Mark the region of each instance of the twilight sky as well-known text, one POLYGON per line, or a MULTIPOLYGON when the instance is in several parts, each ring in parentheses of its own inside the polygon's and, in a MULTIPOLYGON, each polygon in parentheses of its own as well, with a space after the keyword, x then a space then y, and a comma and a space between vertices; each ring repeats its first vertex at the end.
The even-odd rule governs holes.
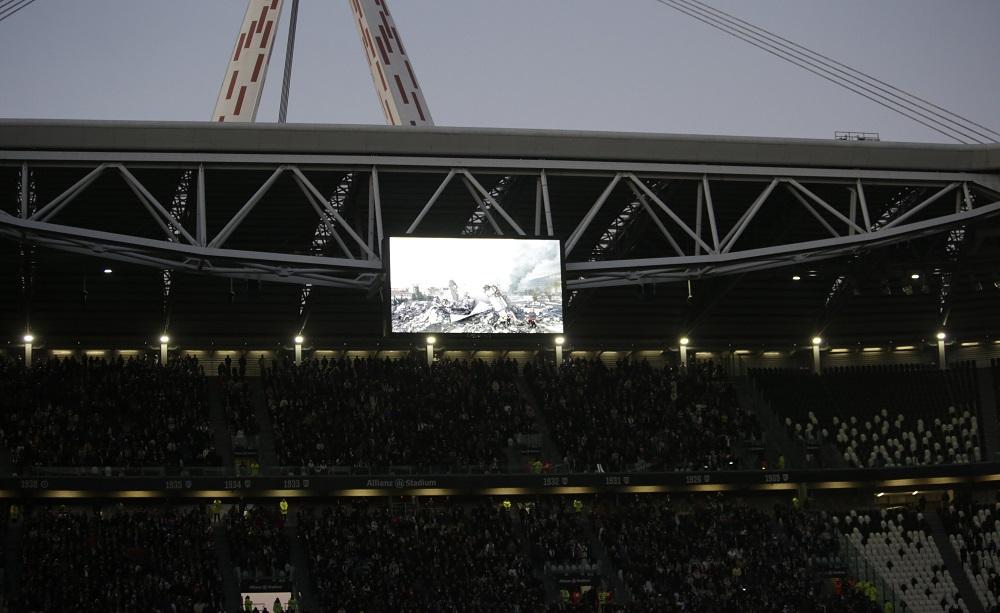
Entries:
MULTIPOLYGON (((878 131, 886 141, 952 142, 933 131, 651 0, 390 0, 393 14, 437 125, 829 138, 835 130, 878 131)), ((0 24, 0 117, 163 120, 208 120, 245 8, 246 0, 39 0, 0 24)), ((708 0, 713 5, 1000 131, 1000 0, 708 0)), ((301 0, 289 122, 368 124, 384 123, 346 0, 301 0)), ((257 121, 276 122, 290 1, 286 6, 257 121)))

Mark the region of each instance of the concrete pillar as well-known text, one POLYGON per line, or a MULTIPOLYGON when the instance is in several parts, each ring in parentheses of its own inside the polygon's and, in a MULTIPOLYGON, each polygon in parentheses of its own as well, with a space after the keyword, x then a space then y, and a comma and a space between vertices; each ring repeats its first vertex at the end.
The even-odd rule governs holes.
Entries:
POLYGON ((689 340, 686 336, 679 339, 680 355, 680 367, 686 369, 688 362, 688 348, 689 340))
POLYGON ((170 338, 165 334, 159 338, 160 344, 160 361, 161 365, 166 365, 168 361, 169 355, 169 346, 170 338))
POLYGON ((563 360, 563 351, 564 337, 557 337, 554 339, 555 347, 555 365, 557 370, 560 370, 563 360))
POLYGON ((813 356, 813 369, 815 374, 821 374, 822 370, 821 361, 821 349, 822 339, 819 337, 813 337, 813 346, 812 350, 813 356))
POLYGON ((34 339, 29 335, 25 337, 25 348, 24 353, 25 365, 30 367, 32 363, 32 341, 27 339, 34 339))
POLYGON ((434 361, 434 345, 436 341, 435 337, 432 336, 427 338, 426 347, 426 355, 427 363, 428 367, 432 366, 434 361))
POLYGON ((946 370, 947 368, 945 343, 946 339, 946 334, 940 331, 937 335, 938 357, 939 366, 940 370, 946 370))

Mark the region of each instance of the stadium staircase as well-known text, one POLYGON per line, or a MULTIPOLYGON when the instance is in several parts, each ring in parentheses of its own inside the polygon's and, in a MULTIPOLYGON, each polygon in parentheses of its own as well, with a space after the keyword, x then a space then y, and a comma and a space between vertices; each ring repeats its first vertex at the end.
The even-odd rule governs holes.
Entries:
POLYGON ((953 581, 968 609, 969 613, 986 613, 964 569, 962 564, 951 543, 937 510, 929 510, 923 516, 929 528, 928 534, 934 541, 940 553, 946 569, 951 575, 953 581))
POLYGON ((522 458, 519 464, 522 467, 536 457, 535 453, 540 452, 542 461, 550 462, 552 466, 559 466, 563 457, 551 436, 551 432, 541 408, 541 404, 523 376, 519 376, 517 380, 518 389, 528 405, 532 408, 535 418, 536 430, 538 434, 539 450, 527 449, 522 451, 522 458))
POLYGON ((595 532, 591 523, 588 518, 584 517, 581 523, 585 535, 588 541, 589 552, 598 563, 601 570, 601 576, 605 586, 612 594, 612 599, 615 604, 624 604, 632 600, 623 578, 619 575, 611 560, 606 548, 595 532))
POLYGON ((285 536, 289 539, 290 550, 290 561, 292 565, 292 588, 298 596, 302 604, 302 611, 320 611, 319 602, 312 588, 312 582, 309 572, 309 562, 307 552, 298 532, 298 519, 297 510, 293 508, 289 512, 284 529, 285 536))
POLYGON ((213 525, 213 544, 222 578, 226 611, 241 611, 240 588, 231 557, 230 548, 224 521, 220 521, 213 525))
MULTIPOLYGON (((787 468, 797 468, 804 465, 804 450, 799 446, 793 443, 780 419, 773 410, 770 404, 749 377, 733 377, 733 383, 742 406, 750 408, 757 417, 762 428, 765 441, 765 455, 769 467, 777 467, 779 455, 785 455, 787 468)), ((751 461, 748 466, 756 466, 756 458, 745 458, 751 461)))
POLYGON ((537 563, 533 558, 531 546, 527 539, 521 519, 520 510, 512 510, 511 515, 511 528, 517 542, 521 544, 521 555, 527 560, 532 561, 532 573, 534 578, 543 584, 546 603, 558 603, 560 599, 559 589, 553 577, 547 576, 542 565, 537 563))
POLYGON ((977 368, 976 376, 980 406, 981 443, 983 450, 982 457, 984 461, 995 461, 1000 460, 1000 424, 998 424, 998 412, 1000 408, 997 396, 998 382, 995 378, 996 372, 993 368, 977 368))
POLYGON ((23 521, 9 523, 6 531, 4 547, 4 593, 8 596, 8 600, 14 600, 20 590, 20 577, 22 568, 21 547, 23 521))
POLYGON ((213 432, 216 451, 222 459, 223 465, 228 469, 234 467, 233 445, 224 411, 224 384, 220 379, 209 381, 209 390, 208 394, 210 421, 213 432))
POLYGON ((254 407, 256 419, 259 427, 258 450, 258 461, 261 466, 273 467, 277 465, 277 458, 275 450, 274 433, 268 409, 262 380, 258 377, 247 377, 251 400, 254 407))

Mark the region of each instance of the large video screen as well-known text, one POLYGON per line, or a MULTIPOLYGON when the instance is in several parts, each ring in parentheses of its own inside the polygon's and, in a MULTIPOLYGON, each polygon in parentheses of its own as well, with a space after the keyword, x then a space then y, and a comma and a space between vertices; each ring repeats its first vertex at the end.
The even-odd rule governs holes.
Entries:
POLYGON ((389 241, 389 262, 391 325, 392 333, 546 334, 563 332, 562 270, 560 244, 555 240, 391 237, 389 241))

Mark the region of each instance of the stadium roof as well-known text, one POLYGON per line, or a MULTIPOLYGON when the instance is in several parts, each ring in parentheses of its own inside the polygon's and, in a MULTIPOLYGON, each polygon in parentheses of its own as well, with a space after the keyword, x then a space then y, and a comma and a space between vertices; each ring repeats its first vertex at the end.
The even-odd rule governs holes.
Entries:
MULTIPOLYGON (((0 120, 0 212, 0 308, 1 334, 13 343, 27 327, 50 343, 149 344, 165 328, 182 344, 266 346, 288 341, 301 328, 317 346, 410 343, 410 339, 383 339, 384 308, 376 279, 360 289, 315 285, 303 307, 301 278, 201 275, 191 267, 175 269, 165 297, 163 267, 114 256, 91 241, 68 252, 45 233, 14 222, 21 212, 22 168, 28 168, 32 211, 47 206, 102 164, 122 166, 98 175, 47 221, 54 225, 162 240, 162 228, 141 204, 152 199, 171 209, 183 173, 205 168, 206 235, 217 235, 280 166, 297 168, 277 177, 226 242, 227 249, 308 256, 314 248, 318 214, 310 207, 299 177, 331 199, 346 185, 336 204, 344 220, 363 238, 368 226, 372 167, 376 167, 385 236, 404 234, 427 206, 415 235, 493 234, 476 201, 458 180, 442 184, 451 169, 464 169, 495 198, 514 225, 531 233, 539 222, 540 171, 546 171, 554 237, 576 246, 568 261, 581 267, 567 310, 568 335, 581 344, 611 347, 669 345, 684 333, 701 345, 779 347, 805 343, 817 332, 834 343, 907 343, 929 337, 944 324, 953 335, 974 338, 1000 334, 995 315, 1000 309, 1000 230, 990 205, 1000 200, 1000 145, 980 146, 494 129, 303 125, 0 120), (688 257, 705 257, 683 233, 682 223, 710 243, 707 222, 702 224, 702 188, 710 184, 720 235, 737 228, 764 188, 767 196, 737 235, 743 251, 804 244, 855 235, 839 222, 855 212, 861 180, 874 223, 900 216, 932 225, 920 233, 817 255, 814 248, 749 268, 667 270, 633 262, 664 263, 676 236, 688 257), (617 276, 584 278, 590 262, 623 261, 617 276), (669 203, 677 223, 645 208, 659 200, 669 203), (948 214, 975 208, 983 214, 941 221, 948 214)), ((194 206, 177 208, 178 221, 189 230, 197 225, 194 206)), ((337 256, 337 246, 330 240, 320 255, 337 256)))

